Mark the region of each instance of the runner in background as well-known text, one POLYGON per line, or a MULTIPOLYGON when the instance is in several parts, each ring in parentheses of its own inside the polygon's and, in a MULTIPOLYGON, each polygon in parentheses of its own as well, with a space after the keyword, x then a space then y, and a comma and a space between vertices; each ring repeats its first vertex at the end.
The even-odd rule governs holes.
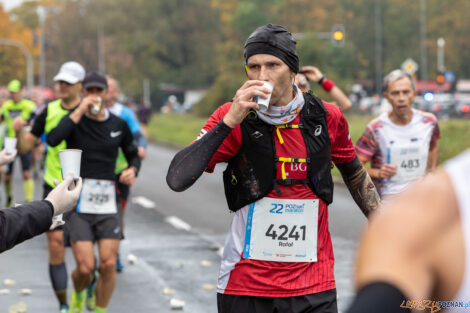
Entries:
MULTIPOLYGON (((48 103, 44 110, 40 112, 34 122, 31 132, 25 131, 24 128, 27 123, 21 117, 17 117, 13 122, 13 126, 15 130, 18 141, 18 148, 21 153, 28 152, 43 138, 54 128, 58 125, 61 119, 79 105, 81 99, 79 94, 82 88, 81 83, 85 76, 85 70, 78 62, 66 62, 61 67, 58 73, 54 78, 55 86, 55 94, 59 99, 48 103)), ((68 276, 65 261, 65 249, 63 239, 63 227, 59 226, 53 230, 46 233, 47 234, 49 253, 49 271, 51 283, 59 303, 59 313, 67 312, 68 308, 67 295, 67 280, 68 276)), ((45 159, 45 167, 43 187, 43 199, 47 196, 55 186, 53 180, 62 181, 62 177, 58 152, 67 148, 65 141, 63 141, 55 147, 47 147, 47 153, 45 159)))
POLYGON ((116 196, 115 181, 115 170, 119 147, 123 151, 129 164, 128 168, 121 173, 120 182, 129 185, 133 185, 141 163, 132 134, 125 121, 110 113, 101 103, 106 94, 107 86, 106 76, 97 72, 90 72, 84 77, 82 93, 84 97, 77 108, 71 113, 62 118, 58 126, 47 135, 47 143, 53 148, 65 139, 68 148, 82 150, 81 169, 81 176, 83 180, 83 189, 76 211, 71 214, 64 226, 66 234, 69 236, 77 265, 72 274, 74 284, 69 311, 73 313, 82 312, 86 296, 86 289, 94 280, 95 264, 94 242, 97 242, 99 254, 99 275, 96 286, 96 302, 95 313, 105 313, 113 293, 116 281, 116 256, 122 236, 122 209, 116 196))
POLYGON ((344 94, 342 90, 332 81, 326 78, 318 68, 313 66, 305 66, 300 69, 300 72, 296 75, 295 80, 296 84, 298 85, 302 92, 309 92, 311 85, 310 87, 309 80, 318 83, 324 90, 330 94, 334 101, 333 103, 337 105, 343 112, 351 108, 352 104, 348 97, 344 94))
MULTIPOLYGON (((30 125, 35 115, 36 105, 35 103, 22 97, 21 84, 19 80, 13 80, 8 84, 8 88, 11 98, 2 104, 1 110, 1 117, 2 121, 5 121, 7 128, 7 137, 15 137, 15 131, 12 124, 14 119, 19 116, 30 125)), ((24 179, 23 188, 25 200, 29 202, 33 200, 34 192, 34 181, 30 170, 32 154, 29 152, 22 154, 21 151, 19 155, 21 160, 23 179, 24 179)), ((6 206, 11 208, 12 204, 12 185, 11 185, 14 163, 15 162, 9 164, 5 175, 5 192, 7 197, 6 206)))
POLYGON ((383 90, 383 95, 389 101, 393 108, 390 113, 383 113, 368 124, 366 130, 356 143, 356 150, 359 158, 364 164, 370 162, 372 167, 367 169, 382 198, 402 192, 412 182, 422 177, 428 172, 433 171, 438 165, 439 149, 437 141, 440 137, 440 133, 436 117, 431 113, 418 111, 412 108, 417 93, 414 79, 408 74, 401 70, 395 70, 384 77, 383 90))
MULTIPOLYGON (((140 125, 133 111, 129 108, 120 103, 117 102, 117 98, 120 93, 120 89, 119 82, 115 79, 107 75, 108 90, 104 102, 109 111, 109 112, 125 120, 127 123, 133 135, 138 147, 138 154, 142 161, 145 157, 146 153, 147 139, 142 133, 140 125)), ((124 218, 130 192, 130 186, 124 184, 119 181, 121 172, 128 168, 128 164, 123 152, 120 150, 116 164, 116 189, 118 200, 120 201, 123 212, 122 213, 122 227, 124 232, 124 218)), ((120 255, 118 252, 116 264, 116 268, 118 272, 122 271, 124 267, 120 259, 120 255)))

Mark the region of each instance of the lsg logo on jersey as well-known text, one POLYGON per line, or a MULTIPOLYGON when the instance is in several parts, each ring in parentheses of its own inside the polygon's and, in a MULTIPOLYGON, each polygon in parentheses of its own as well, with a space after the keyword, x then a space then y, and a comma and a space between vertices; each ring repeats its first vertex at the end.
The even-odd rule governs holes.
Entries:
POLYGON ((306 172, 307 170, 307 163, 290 163, 290 171, 294 172, 297 171, 306 172))

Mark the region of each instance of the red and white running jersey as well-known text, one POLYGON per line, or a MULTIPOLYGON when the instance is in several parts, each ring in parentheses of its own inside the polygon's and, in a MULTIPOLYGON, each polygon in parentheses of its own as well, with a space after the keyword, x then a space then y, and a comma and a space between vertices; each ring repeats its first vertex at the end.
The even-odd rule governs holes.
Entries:
POLYGON ((398 165, 398 172, 396 176, 389 179, 373 179, 374 183, 379 193, 382 197, 396 194, 404 190, 410 183, 424 175, 427 163, 427 157, 430 145, 435 143, 440 137, 440 133, 436 117, 432 114, 427 112, 423 112, 413 109, 413 117, 409 124, 405 125, 396 125, 389 118, 388 113, 383 113, 368 124, 366 130, 356 143, 356 150, 357 154, 371 161, 371 168, 380 168, 384 163, 398 165), (411 153, 408 158, 405 153, 411 151, 411 149, 419 149, 418 153, 411 153), (406 156, 399 158, 401 156, 393 157, 400 153, 406 156), (399 174, 406 170, 410 175, 403 174, 399 174), (412 175, 415 168, 418 175, 412 175))
MULTIPOLYGON (((242 258, 244 245, 248 211, 248 206, 243 207, 234 214, 230 230, 225 243, 218 282, 218 293, 238 295, 276 297, 288 297, 316 293, 335 288, 334 271, 334 259, 331 238, 328 227, 328 208, 325 202, 320 198, 318 212, 317 262, 282 262, 264 261, 242 258)), ((331 147, 331 155, 334 163, 344 163, 353 161, 356 156, 354 147, 350 138, 347 121, 339 109, 334 105, 324 102, 324 106, 328 110, 327 123, 331 147)), ((304 158, 308 155, 300 129, 280 129, 284 143, 280 144, 278 137, 274 133, 276 150, 279 157, 287 157, 304 158)), ((219 148, 210 162, 206 172, 212 172, 216 164, 230 160, 240 150, 242 137, 239 124, 232 131, 219 148)), ((273 189, 267 196, 272 198, 295 199, 319 199, 308 186, 300 185, 284 186, 278 185, 283 195, 279 196, 273 189)), ((222 119, 229 110, 231 103, 226 103, 215 111, 209 119, 201 132, 200 136, 204 135, 222 119)), ((307 177, 305 163, 285 163, 285 170, 288 178, 302 179, 307 177)), ((281 162, 277 162, 277 178, 281 180, 281 162)), ((290 124, 299 124, 300 116, 297 116, 290 124)))

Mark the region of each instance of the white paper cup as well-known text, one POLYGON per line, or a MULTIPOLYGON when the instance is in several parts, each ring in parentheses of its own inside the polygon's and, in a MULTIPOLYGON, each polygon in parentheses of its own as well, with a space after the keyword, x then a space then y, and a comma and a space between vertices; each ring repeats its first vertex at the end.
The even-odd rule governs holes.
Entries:
POLYGON ((101 105, 102 101, 101 97, 96 98, 98 99, 98 103, 94 104, 91 109, 91 113, 95 115, 97 115, 99 112, 101 108, 101 105))
POLYGON ((81 158, 82 150, 76 149, 67 149, 59 151, 59 156, 62 175, 63 180, 67 174, 71 173, 74 175, 74 179, 80 178, 80 172, 81 158))
POLYGON ((12 154, 16 148, 17 142, 17 138, 6 137, 5 139, 4 137, 4 146, 6 150, 7 154, 12 154))
MULTIPOLYGON (((80 178, 80 172, 81 158, 82 150, 76 149, 67 149, 59 151, 59 156, 62 175, 63 180, 67 174, 71 173, 74 175, 74 179, 80 178)), ((64 224, 63 218, 63 214, 55 216, 52 220, 52 224, 50 228, 51 230, 55 228, 64 224)))
POLYGON ((268 111, 269 105, 270 100, 273 89, 273 85, 269 82, 265 81, 263 85, 263 87, 264 87, 270 90, 270 93, 268 94, 266 99, 259 97, 257 97, 257 103, 259 106, 259 111, 263 113, 265 113, 268 111))

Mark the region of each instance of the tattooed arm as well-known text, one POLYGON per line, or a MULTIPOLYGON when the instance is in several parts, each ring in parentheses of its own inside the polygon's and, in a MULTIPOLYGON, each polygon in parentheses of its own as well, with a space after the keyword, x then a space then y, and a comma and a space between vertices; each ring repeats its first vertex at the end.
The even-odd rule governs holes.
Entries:
POLYGON ((336 165, 340 171, 344 181, 348 188, 354 200, 366 217, 369 217, 371 213, 379 208, 380 204, 380 197, 370 177, 362 164, 357 157, 352 162, 340 164, 336 164, 336 165))

